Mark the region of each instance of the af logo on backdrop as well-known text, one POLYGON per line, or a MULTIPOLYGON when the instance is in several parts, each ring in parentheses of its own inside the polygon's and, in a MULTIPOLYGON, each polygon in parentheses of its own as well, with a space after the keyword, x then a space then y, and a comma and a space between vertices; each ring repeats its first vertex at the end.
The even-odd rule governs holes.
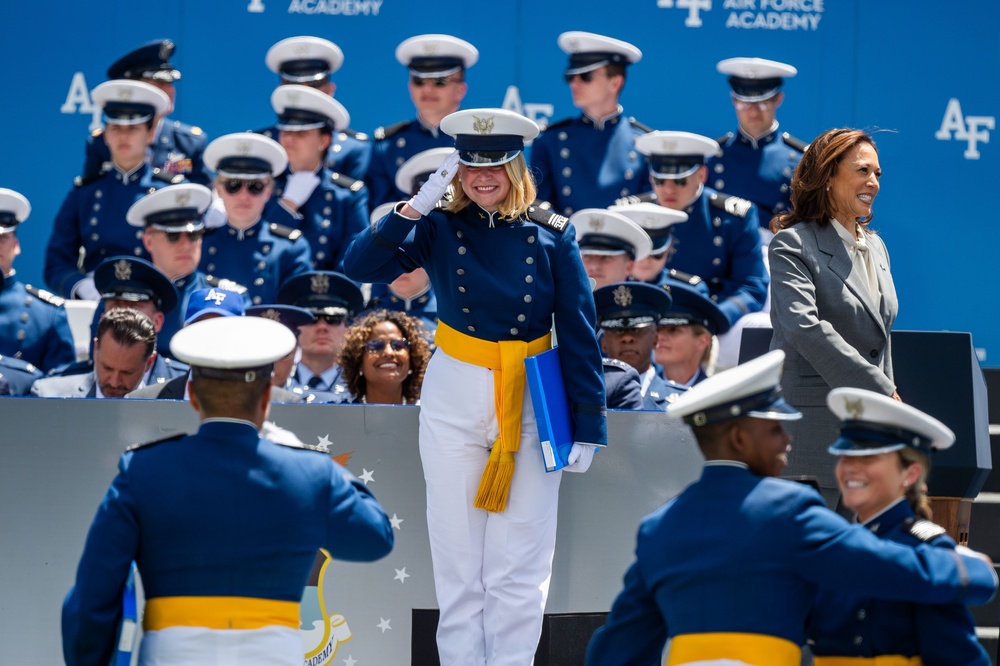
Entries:
POLYGON ((963 154, 966 160, 980 160, 980 153, 977 146, 981 143, 989 143, 990 137, 990 131, 995 129, 996 122, 994 116, 963 115, 961 105, 957 98, 951 98, 948 103, 940 127, 935 134, 936 139, 945 141, 950 140, 965 141, 967 147, 963 154))

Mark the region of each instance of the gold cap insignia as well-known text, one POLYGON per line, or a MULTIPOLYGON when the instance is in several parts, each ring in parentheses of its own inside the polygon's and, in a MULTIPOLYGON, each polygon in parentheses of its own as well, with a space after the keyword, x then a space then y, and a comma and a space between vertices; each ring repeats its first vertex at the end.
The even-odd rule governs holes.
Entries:
POLYGON ((661 142, 661 150, 666 154, 671 154, 676 151, 677 147, 677 142, 672 139, 663 139, 661 142))
POLYGON ((160 60, 166 60, 170 58, 174 51, 175 47, 174 43, 169 40, 165 40, 160 44, 159 55, 160 60))
POLYGON ((425 54, 430 55, 436 55, 439 51, 439 44, 434 41, 428 41, 423 43, 423 50, 425 54))
POLYGON ((299 43, 294 46, 293 51, 295 55, 299 57, 299 59, 305 59, 310 53, 310 45, 306 43, 299 43))
POLYGON ((325 294, 329 292, 330 285, 328 276, 324 274, 316 274, 311 277, 311 292, 318 294, 325 294))
POLYGON ((270 308, 260 314, 261 317, 269 319, 280 323, 280 314, 276 309, 270 308))
POLYGON ((122 281, 130 280, 132 276, 132 267, 130 262, 124 259, 121 259, 114 264, 114 274, 116 279, 122 281))
POLYGON ((132 100, 131 99, 133 95, 133 90, 129 88, 125 87, 121 87, 118 91, 118 96, 119 100, 124 101, 132 100))
POLYGON ((591 217, 590 220, 590 226, 594 232, 601 232, 605 224, 603 219, 599 217, 591 217))
POLYGON ((235 151, 238 155, 245 156, 249 154, 251 149, 251 142, 244 140, 237 142, 234 148, 235 151))
POLYGON ((480 118, 474 115, 473 116, 474 120, 473 125, 473 130, 482 135, 492 134, 494 125, 494 117, 490 116, 485 118, 480 118))
POLYGON ((613 298, 615 303, 620 306, 625 307, 629 306, 633 301, 633 296, 630 288, 623 285, 616 288, 613 292, 613 298))
POLYGON ((848 398, 845 398, 845 409, 849 415, 854 420, 860 420, 864 412, 864 408, 862 399, 852 400, 848 398))
POLYGON ((175 202, 178 207, 184 207, 189 203, 190 199, 190 192, 176 192, 175 198, 175 202))

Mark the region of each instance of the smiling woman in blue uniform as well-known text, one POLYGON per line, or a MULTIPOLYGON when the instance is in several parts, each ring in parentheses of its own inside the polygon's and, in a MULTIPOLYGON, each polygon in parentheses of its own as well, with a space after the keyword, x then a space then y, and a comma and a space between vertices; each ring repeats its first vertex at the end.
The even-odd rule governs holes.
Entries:
POLYGON ((68 194, 56 216, 46 251, 44 274, 46 282, 60 296, 99 300, 92 278, 93 269, 106 258, 121 255, 146 256, 138 234, 124 222, 129 207, 148 192, 183 180, 183 176, 161 172, 146 163, 146 148, 152 140, 154 118, 167 108, 169 101, 164 93, 148 84, 135 81, 122 80, 102 83, 92 92, 93 102, 102 108, 106 127, 104 138, 111 152, 111 161, 99 172, 76 180, 74 190, 68 194))
POLYGON ((292 277, 311 270, 310 249, 300 230, 265 220, 264 211, 274 187, 274 178, 285 171, 288 161, 285 150, 276 142, 263 136, 249 133, 237 133, 223 136, 210 143, 205 152, 205 163, 216 173, 215 190, 222 201, 227 223, 208 232, 204 240, 200 269, 210 276, 231 280, 246 287, 251 304, 275 303, 279 286, 292 277))
MULTIPOLYGON (((826 403, 842 423, 840 437, 828 450, 838 458, 836 472, 845 507, 857 513, 857 521, 882 539, 909 546, 925 543, 950 551, 956 547, 943 528, 933 523, 926 488, 931 452, 948 449, 955 441, 955 434, 937 419, 887 396, 861 389, 839 388, 830 392, 826 403)), ((992 662, 976 638, 975 623, 964 604, 929 605, 887 601, 830 591, 819 596, 810 622, 810 643, 816 666, 836 666, 846 657, 859 666, 878 663, 875 658, 895 658, 897 664, 921 664, 925 666, 989 666, 992 662)))
POLYGON ((295 347, 295 336, 280 323, 257 317, 223 317, 194 323, 177 334, 172 343, 175 355, 192 366, 190 402, 202 421, 196 433, 131 447, 121 458, 118 472, 91 525, 74 586, 64 602, 62 621, 63 651, 68 666, 106 665, 113 654, 124 586, 134 559, 141 575, 146 599, 139 663, 166 666, 197 664, 302 665, 303 651, 299 630, 299 603, 318 549, 325 548, 333 558, 367 562, 385 556, 393 546, 393 531, 384 512, 365 486, 324 453, 273 443, 259 434, 269 406, 272 364, 295 347))
POLYGON ((454 113, 443 120, 441 130, 455 137, 457 153, 449 157, 414 197, 361 234, 349 250, 344 269, 356 280, 387 282, 421 265, 427 269, 438 298, 437 350, 429 363, 421 396, 419 444, 427 489, 428 525, 439 608, 438 645, 442 665, 530 664, 539 639, 554 550, 560 472, 545 473, 531 399, 525 384, 524 358, 550 349, 554 316, 564 377, 575 426, 571 471, 585 471, 592 459, 594 447, 607 443, 601 356, 594 330, 594 304, 571 226, 565 218, 530 207, 536 191, 522 155, 524 141, 537 136, 537 125, 520 115, 498 109, 476 109, 454 113), (434 209, 450 186, 455 197, 443 211, 434 209))
POLYGON ((558 47, 570 56, 564 75, 571 92, 574 106, 582 110, 582 115, 553 123, 533 142, 531 150, 531 167, 538 175, 538 199, 550 203, 553 209, 567 216, 583 208, 601 208, 611 205, 618 198, 641 193, 649 189, 646 164, 634 145, 635 138, 651 129, 632 118, 625 116, 619 98, 625 84, 627 67, 642 59, 642 53, 637 47, 624 41, 587 32, 571 31, 558 36, 558 47))
POLYGON ((782 473, 790 439, 782 423, 801 415, 782 399, 779 380, 784 354, 777 350, 709 378, 690 389, 667 408, 668 417, 683 417, 691 427, 706 462, 700 479, 640 523, 635 561, 625 575, 624 588, 615 601, 605 626, 594 635, 588 650, 587 665, 659 665, 666 640, 671 640, 667 666, 730 658, 756 666, 799 666, 808 617, 819 588, 924 603, 986 603, 996 592, 997 579, 989 559, 974 553, 959 553, 925 544, 910 548, 887 542, 827 509, 818 493, 807 485, 774 477, 782 473))
POLYGON ((311 247, 313 267, 317 270, 340 270, 347 247, 356 234, 368 224, 367 192, 363 182, 333 172, 323 164, 331 146, 334 132, 348 124, 350 115, 340 103, 320 91, 296 85, 278 87, 271 95, 271 104, 278 116, 278 140, 287 153, 288 169, 276 177, 273 197, 263 213, 269 221, 300 230, 311 247))
POLYGON ((75 346, 62 299, 48 292, 23 283, 17 277, 13 264, 21 249, 16 229, 29 217, 31 207, 26 197, 13 190, 0 187, 0 354, 19 359, 46 372, 64 367, 75 361, 75 346))

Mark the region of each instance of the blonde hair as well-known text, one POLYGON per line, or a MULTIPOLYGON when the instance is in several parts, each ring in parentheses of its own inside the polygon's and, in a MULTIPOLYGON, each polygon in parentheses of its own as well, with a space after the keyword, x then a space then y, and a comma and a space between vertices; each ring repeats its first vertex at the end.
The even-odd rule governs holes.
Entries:
POLYGON ((930 470, 930 461, 927 455, 911 447, 905 447, 898 451, 900 461, 904 469, 908 468, 914 464, 918 464, 922 467, 917 479, 913 484, 906 488, 905 497, 916 515, 920 518, 932 520, 932 510, 927 494, 927 481, 930 470))
MULTIPOLYGON (((524 215, 537 196, 537 189, 526 163, 522 150, 516 157, 502 165, 510 182, 510 190, 504 200, 498 207, 498 211, 503 219, 515 220, 524 215)), ((458 212, 464 209, 473 202, 462 187, 460 180, 461 168, 452 180, 453 196, 445 209, 451 212, 458 212)))

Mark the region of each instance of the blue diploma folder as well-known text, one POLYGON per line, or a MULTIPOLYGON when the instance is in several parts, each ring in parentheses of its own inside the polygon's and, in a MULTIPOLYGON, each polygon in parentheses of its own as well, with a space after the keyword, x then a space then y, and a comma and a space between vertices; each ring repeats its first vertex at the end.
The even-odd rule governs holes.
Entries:
POLYGON ((534 409, 546 471, 550 472, 559 470, 567 465, 567 459, 574 440, 573 424, 557 347, 537 355, 526 358, 525 362, 528 384, 534 409))

